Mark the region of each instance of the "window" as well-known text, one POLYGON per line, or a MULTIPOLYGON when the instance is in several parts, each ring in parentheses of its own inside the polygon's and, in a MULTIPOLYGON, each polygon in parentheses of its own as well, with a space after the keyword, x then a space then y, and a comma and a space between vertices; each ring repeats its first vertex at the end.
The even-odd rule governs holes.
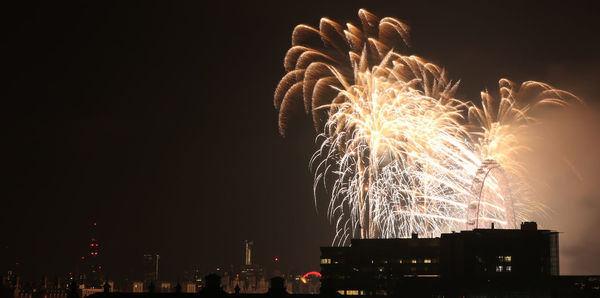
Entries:
POLYGON ((401 259, 397 261, 400 263, 398 264, 402 264, 403 262, 403 260, 401 259))
POLYGON ((424 259, 424 263, 431 263, 431 259, 424 259))
POLYGON ((412 258, 411 263, 416 264, 417 262, 417 260, 415 259, 413 259, 412 258))
POLYGON ((506 266, 505 269, 506 272, 512 272, 512 266, 508 265, 510 266, 506 266))
POLYGON ((331 264, 331 259, 327 258, 323 258, 322 257, 321 262, 322 265, 327 264, 331 264))
POLYGON ((496 272, 503 272, 503 266, 496 266, 496 272))
POLYGON ((510 263, 512 261, 512 257, 510 256, 504 256, 504 261, 508 263, 510 263))
POLYGON ((346 295, 359 295, 359 291, 357 290, 346 290, 346 295))

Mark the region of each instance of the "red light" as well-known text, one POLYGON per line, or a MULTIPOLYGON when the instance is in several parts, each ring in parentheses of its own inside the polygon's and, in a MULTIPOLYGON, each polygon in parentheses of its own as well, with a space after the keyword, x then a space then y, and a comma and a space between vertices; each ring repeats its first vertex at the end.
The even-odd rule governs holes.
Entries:
POLYGON ((312 271, 310 272, 309 272, 303 275, 301 279, 305 279, 302 281, 305 283, 307 283, 303 281, 309 276, 312 275, 319 277, 320 278, 323 276, 319 273, 321 272, 312 271))
POLYGON ((94 221, 93 226, 97 226, 97 223, 95 222, 94 221))
POLYGON ((83 256, 80 258, 83 260, 86 258, 83 256))
POLYGON ((91 242, 90 247, 93 247, 95 245, 92 243, 91 242))
POLYGON ((98 269, 101 270, 102 268, 102 266, 98 266, 98 269))
POLYGON ((274 257, 274 262, 279 262, 279 258, 278 257, 274 257))

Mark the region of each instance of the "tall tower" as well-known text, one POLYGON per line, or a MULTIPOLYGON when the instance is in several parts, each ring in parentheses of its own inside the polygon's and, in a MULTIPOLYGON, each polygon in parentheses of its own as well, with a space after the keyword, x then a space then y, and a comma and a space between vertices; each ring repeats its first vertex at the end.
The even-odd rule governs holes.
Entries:
POLYGON ((247 240, 245 240, 245 265, 250 266, 248 265, 252 265, 252 253, 253 241, 247 240))
POLYGON ((159 264, 160 256, 157 252, 156 254, 144 254, 143 257, 143 272, 144 276, 143 277, 145 282, 157 281, 159 278, 159 264))
POLYGON ((104 280, 101 262, 101 250, 97 235, 97 222, 94 221, 91 226, 90 239, 88 246, 88 252, 86 256, 82 257, 83 265, 82 280, 86 287, 91 288, 101 287, 104 280))

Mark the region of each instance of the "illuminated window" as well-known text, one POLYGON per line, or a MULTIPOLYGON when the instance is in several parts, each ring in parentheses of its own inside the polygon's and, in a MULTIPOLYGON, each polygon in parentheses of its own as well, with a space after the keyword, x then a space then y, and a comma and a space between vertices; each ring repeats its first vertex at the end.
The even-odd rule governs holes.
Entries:
POLYGON ((384 270, 384 268, 382 267, 378 267, 378 271, 381 272, 385 271, 384 270))
POLYGON ((415 264, 418 262, 416 261, 418 260, 414 259, 410 261, 412 262, 411 263, 415 264))
POLYGON ((496 266, 496 272, 502 272, 503 270, 503 266, 496 266))
POLYGON ((504 256, 504 261, 507 262, 511 262, 512 261, 512 257, 510 256, 504 256))
POLYGON ((424 263, 431 263, 431 259, 424 259, 424 263))
POLYGON ((322 258, 321 260, 321 264, 331 264, 331 259, 327 258, 322 258))
POLYGON ((359 295, 359 291, 357 290, 346 290, 346 295, 359 295))
POLYGON ((512 266, 508 265, 510 266, 506 266, 505 269, 505 271, 510 272, 512 271, 512 266))
POLYGON ((498 257, 498 261, 503 261, 504 260, 504 256, 498 256, 497 259, 498 257))
POLYGON ((340 295, 344 295, 344 290, 339 290, 336 292, 340 294, 340 295))
POLYGON ((398 264, 402 264, 403 262, 403 260, 401 258, 398 262, 400 263, 398 264))

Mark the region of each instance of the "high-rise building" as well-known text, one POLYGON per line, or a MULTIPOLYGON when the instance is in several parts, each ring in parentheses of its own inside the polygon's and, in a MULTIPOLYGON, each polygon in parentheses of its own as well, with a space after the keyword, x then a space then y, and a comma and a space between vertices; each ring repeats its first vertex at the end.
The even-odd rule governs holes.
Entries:
POLYGON ((250 266, 248 265, 252 265, 252 250, 254 243, 254 242, 249 240, 245 240, 245 265, 250 266))
POLYGON ((80 279, 82 284, 87 288, 101 288, 105 281, 103 273, 101 247, 97 234, 97 228, 98 224, 94 221, 90 226, 90 238, 87 249, 86 255, 82 256, 81 259, 83 267, 80 273, 80 279))
POLYGON ((157 253, 153 254, 143 254, 143 277, 144 281, 148 284, 153 281, 157 281, 159 278, 159 265, 160 255, 157 253))

